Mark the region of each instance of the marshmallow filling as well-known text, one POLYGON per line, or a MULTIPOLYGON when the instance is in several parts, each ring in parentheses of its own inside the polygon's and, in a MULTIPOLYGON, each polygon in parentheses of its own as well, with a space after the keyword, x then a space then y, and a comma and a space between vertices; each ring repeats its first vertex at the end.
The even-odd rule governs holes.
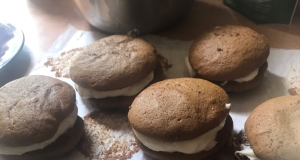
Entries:
POLYGON ((171 142, 166 142, 157 140, 142 134, 137 131, 133 129, 133 131, 137 138, 143 145, 152 150, 154 151, 171 152, 169 153, 175 152, 179 152, 187 154, 191 154, 196 153, 203 151, 207 151, 211 149, 216 146, 217 142, 215 139, 219 131, 224 127, 227 116, 218 126, 198 137, 194 138, 190 140, 171 142))
POLYGON ((226 109, 230 109, 231 105, 231 103, 226 103, 225 105, 226 109))
POLYGON ((4 147, 0 146, 0 154, 5 155, 21 155, 27 152, 33 151, 37 150, 42 149, 54 142, 62 135, 67 132, 67 130, 73 127, 77 119, 77 117, 78 109, 76 105, 75 106, 71 114, 62 121, 61 122, 54 136, 50 139, 40 143, 33 144, 28 146, 20 147, 4 147))
POLYGON ((235 81, 239 83, 248 82, 252 80, 257 76, 259 72, 259 68, 258 68, 254 70, 245 76, 237 79, 232 80, 235 81))
POLYGON ((191 65, 190 64, 188 57, 185 58, 185 63, 188 70, 188 74, 189 72, 190 77, 194 77, 194 76, 196 73, 193 69, 191 65))
POLYGON ((259 160, 261 159, 257 158, 252 148, 248 146, 246 147, 244 147, 244 149, 240 151, 236 151, 235 153, 237 158, 240 159, 239 156, 236 155, 239 154, 247 157, 248 159, 253 160, 259 160))
MULTIPOLYGON (((248 82, 252 80, 257 76, 259 72, 259 68, 257 68, 245 76, 242 77, 237 79, 231 80, 239 83, 248 82)), ((189 73, 190 77, 193 77, 196 73, 192 68, 189 62, 188 57, 186 57, 185 60, 186 65, 189 73)), ((227 85, 225 84, 229 81, 225 81, 220 85, 227 85)))
POLYGON ((149 75, 139 82, 135 84, 121 89, 108 91, 98 91, 82 87, 78 85, 76 85, 76 88, 78 92, 82 98, 95 98, 97 99, 110 97, 127 96, 132 96, 137 94, 140 92, 153 80, 154 76, 154 72, 151 72, 149 75))

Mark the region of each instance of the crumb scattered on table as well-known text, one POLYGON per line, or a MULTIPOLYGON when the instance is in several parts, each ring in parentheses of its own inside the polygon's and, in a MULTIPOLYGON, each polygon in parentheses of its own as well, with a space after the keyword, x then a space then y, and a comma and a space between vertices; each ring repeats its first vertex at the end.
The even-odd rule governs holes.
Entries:
POLYGON ((126 114, 122 113, 105 113, 96 111, 84 117, 85 128, 83 136, 77 147, 80 152, 91 159, 96 159, 119 160, 125 160, 132 157, 136 153, 140 150, 136 143, 126 114))
POLYGON ((60 54, 58 57, 54 58, 49 58, 46 60, 48 61, 43 64, 47 67, 51 67, 51 72, 54 72, 56 77, 63 77, 68 78, 70 77, 69 72, 70 65, 70 61, 72 58, 74 56, 82 50, 84 48, 76 48, 65 52, 60 53, 60 54))
POLYGON ((171 68, 172 68, 173 64, 171 64, 169 63, 167 58, 166 58, 160 54, 158 54, 157 57, 162 66, 165 70, 167 70, 171 68))

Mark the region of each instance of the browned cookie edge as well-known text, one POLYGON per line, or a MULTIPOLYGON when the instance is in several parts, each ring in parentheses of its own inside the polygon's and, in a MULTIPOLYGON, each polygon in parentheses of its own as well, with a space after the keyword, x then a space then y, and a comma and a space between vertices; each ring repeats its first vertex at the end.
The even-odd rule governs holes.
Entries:
POLYGON ((247 27, 230 25, 224 25, 226 26, 215 27, 200 35, 193 43, 190 48, 189 55, 189 60, 192 67, 201 77, 214 81, 227 81, 232 79, 236 79, 244 76, 248 73, 260 66, 265 62, 269 55, 269 46, 266 37, 247 27))
POLYGON ((86 47, 75 57, 72 60, 70 68, 70 78, 77 84, 83 87, 100 91, 105 91, 114 90, 126 87, 134 84, 140 81, 150 74, 154 69, 158 63, 156 59, 157 52, 154 46, 148 42, 140 38, 133 37, 126 35, 111 35, 113 36, 106 37, 95 42, 86 47))
MULTIPOLYGON (((99 99, 94 99, 96 98, 89 99, 89 103, 90 103, 93 105, 98 106, 96 107, 102 110, 119 110, 128 111, 129 109, 129 107, 135 98, 138 94, 137 95, 131 96, 125 96, 111 97, 99 99)), ((144 88, 146 88, 152 84, 155 83, 164 79, 164 76, 163 69, 160 63, 159 62, 154 71, 154 77, 152 81, 144 88)))
POLYGON ((266 61, 259 69, 258 75, 252 80, 250 81, 241 83, 233 81, 229 81, 224 85, 221 84, 224 82, 213 82, 223 88, 226 92, 241 92, 249 90, 254 88, 258 86, 262 83, 264 77, 264 73, 265 73, 268 67, 268 63, 266 61))
POLYGON ((137 143, 144 153, 150 156, 160 160, 187 160, 185 159, 194 160, 203 160, 211 155, 212 155, 218 151, 225 146, 228 142, 232 135, 233 127, 233 122, 231 117, 229 115, 226 120, 225 126, 224 126, 222 130, 219 131, 215 140, 218 142, 216 146, 210 150, 208 151, 203 151, 198 153, 192 154, 187 154, 176 152, 173 153, 163 152, 154 151, 150 149, 145 146, 135 137, 137 143))
POLYGON ((77 119, 75 123, 73 128, 69 129, 66 133, 62 135, 53 143, 43 149, 25 153, 22 155, 0 155, 0 159, 7 160, 52 160, 56 158, 60 157, 66 154, 72 150, 76 145, 79 141, 82 135, 84 127, 84 123, 82 119, 83 118, 77 117, 77 119))
POLYGON ((39 75, 29 75, 16 80, 12 81, 0 88, 0 124, 1 128, 0 137, 0 142, 1 146, 10 147, 21 147, 43 142, 53 137, 61 122, 62 121, 71 114, 74 109, 76 98, 75 91, 71 85, 58 79, 47 76, 39 75))

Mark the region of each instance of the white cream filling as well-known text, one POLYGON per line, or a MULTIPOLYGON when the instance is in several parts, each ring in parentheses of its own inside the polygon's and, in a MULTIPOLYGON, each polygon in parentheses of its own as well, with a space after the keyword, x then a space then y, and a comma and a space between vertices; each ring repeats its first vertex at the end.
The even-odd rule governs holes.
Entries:
POLYGON ((229 81, 224 81, 220 84, 223 86, 227 84, 228 82, 229 81))
POLYGON ((232 80, 237 82, 240 83, 247 82, 252 80, 258 75, 259 69, 260 68, 258 68, 254 70, 247 75, 243 77, 236 79, 232 80))
POLYGON ((144 135, 140 133, 133 129, 134 132, 139 141, 143 144, 150 149, 155 151, 172 152, 179 152, 187 154, 191 154, 199 152, 204 150, 206 151, 212 149, 217 143, 215 140, 217 134, 224 126, 226 121, 226 117, 218 126, 202 135, 193 139, 184 141, 172 142, 166 142, 160 141, 144 135))
POLYGON ((225 107, 227 108, 225 109, 230 109, 231 105, 231 103, 226 103, 225 107))
MULTIPOLYGON (((249 148, 251 147, 247 147, 241 151, 236 151, 235 153, 236 155, 239 154, 243 155, 247 157, 251 160, 259 160, 261 159, 257 158, 253 150, 254 149, 249 148)), ((237 157, 239 158, 238 155, 237 157)))
POLYGON ((70 115, 61 122, 56 133, 55 134, 52 138, 43 142, 22 147, 4 147, 0 146, 0 154, 7 155, 21 155, 27 152, 33 151, 37 150, 42 149, 54 142, 63 134, 69 129, 73 127, 76 121, 77 117, 78 109, 76 105, 75 105, 74 109, 70 115))
POLYGON ((190 64, 188 57, 185 58, 185 63, 187 67, 190 77, 193 77, 196 73, 193 69, 191 65, 190 64))
MULTIPOLYGON (((252 80, 258 75, 259 69, 260 68, 258 68, 254 70, 247 75, 243 77, 237 79, 231 80, 234 81, 235 81, 239 83, 247 82, 252 80)), ((187 56, 185 59, 185 63, 187 67, 190 77, 193 77, 196 73, 192 68, 189 62, 189 60, 187 56)), ((221 83, 222 87, 224 85, 227 85, 225 84, 229 81, 225 81, 221 83)))
POLYGON ((148 76, 139 82, 135 84, 121 89, 108 91, 98 91, 85 88, 78 85, 76 85, 76 88, 78 92, 82 98, 95 98, 97 99, 110 97, 125 96, 132 96, 137 94, 141 91, 153 80, 154 76, 154 72, 151 72, 148 76))

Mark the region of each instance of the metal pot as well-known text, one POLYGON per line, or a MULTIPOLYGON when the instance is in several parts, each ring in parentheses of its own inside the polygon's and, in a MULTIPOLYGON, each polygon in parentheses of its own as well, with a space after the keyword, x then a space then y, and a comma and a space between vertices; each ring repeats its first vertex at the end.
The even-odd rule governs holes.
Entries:
POLYGON ((143 34, 160 30, 164 29, 173 25, 185 16, 193 4, 194 0, 74 0, 79 9, 84 16, 89 22, 92 25, 99 29, 109 33, 120 34, 124 34, 134 30, 140 34, 143 34))

